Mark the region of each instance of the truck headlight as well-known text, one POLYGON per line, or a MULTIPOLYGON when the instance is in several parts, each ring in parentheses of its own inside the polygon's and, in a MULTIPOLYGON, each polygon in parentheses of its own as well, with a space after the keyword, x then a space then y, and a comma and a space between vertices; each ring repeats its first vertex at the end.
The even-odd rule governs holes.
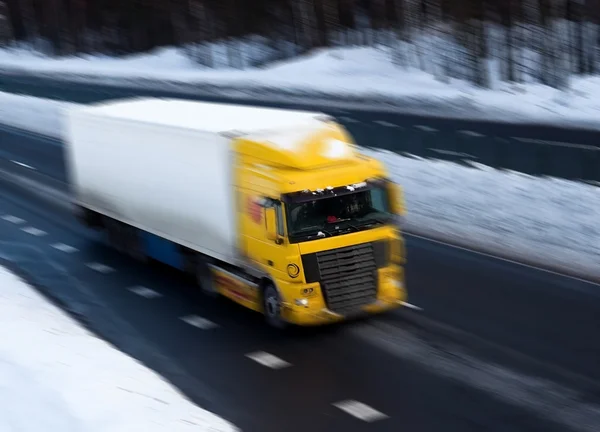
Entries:
POLYGON ((403 290, 404 288, 404 283, 397 279, 392 279, 391 281, 391 285, 395 288, 399 290, 403 290))
POLYGON ((308 305, 308 299, 302 298, 304 299, 295 299, 295 304, 298 306, 302 306, 307 307, 308 305))

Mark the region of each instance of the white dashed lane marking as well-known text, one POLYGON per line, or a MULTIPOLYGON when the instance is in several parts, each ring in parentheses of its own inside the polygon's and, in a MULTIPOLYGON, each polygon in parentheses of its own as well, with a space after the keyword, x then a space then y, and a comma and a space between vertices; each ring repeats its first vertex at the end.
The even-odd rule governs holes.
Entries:
POLYGON ((39 237, 44 236, 48 234, 44 231, 34 227, 28 226, 30 227, 26 227, 22 228, 23 231, 34 236, 35 236, 39 237))
POLYGON ((78 249, 69 245, 67 245, 63 243, 55 243, 57 244, 53 244, 50 246, 60 251, 67 253, 73 253, 78 251, 78 249))
POLYGON ((343 411, 363 421, 368 422, 372 422, 388 418, 388 416, 374 409, 363 403, 353 400, 348 400, 335 403, 333 405, 343 411))
POLYGON ((179 318, 186 323, 195 327, 205 330, 218 327, 217 324, 207 319, 194 315, 188 316, 179 318))
POLYGON ((129 288, 130 291, 140 296, 150 299, 162 297, 163 296, 159 293, 151 289, 141 286, 135 286, 137 287, 133 287, 129 288))
POLYGON ((25 222, 25 220, 18 217, 11 215, 7 214, 2 216, 1 215, 1 219, 14 224, 21 224, 25 222))
POLYGON ((94 263, 89 263, 85 264, 91 269, 101 273, 109 273, 114 272, 114 269, 110 267, 100 263, 92 262, 94 263))
POLYGON ((474 137, 485 137, 485 135, 474 131, 466 130, 459 130, 458 133, 460 134, 469 136, 474 137))
POLYGON ((423 125, 415 125, 414 127, 418 129, 422 130, 426 132, 437 132, 438 130, 429 126, 423 125))
POLYGON ((291 366, 291 364, 274 355, 263 351, 262 351, 252 353, 245 355, 249 358, 264 366, 268 367, 272 369, 279 369, 291 366))
POLYGON ((394 127, 398 128, 401 127, 393 123, 381 120, 375 120, 374 123, 385 127, 394 127))
POLYGON ((36 170, 36 168, 30 165, 15 160, 11 160, 11 162, 15 164, 26 168, 32 170, 36 170))

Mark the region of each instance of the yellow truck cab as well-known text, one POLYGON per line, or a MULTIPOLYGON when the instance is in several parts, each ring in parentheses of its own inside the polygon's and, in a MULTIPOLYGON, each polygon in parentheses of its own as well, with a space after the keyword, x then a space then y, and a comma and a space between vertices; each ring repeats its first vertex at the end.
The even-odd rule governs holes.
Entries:
POLYGON ((209 295, 220 294, 263 314, 271 325, 281 327, 286 324, 311 325, 326 324, 361 315, 387 311, 402 305, 407 297, 404 282, 405 247, 397 221, 405 210, 401 188, 392 182, 382 163, 361 153, 346 130, 332 118, 319 113, 167 99, 141 98, 72 108, 67 114, 67 165, 77 214, 86 225, 105 231, 111 244, 134 257, 149 257, 195 275, 202 290, 209 295))
MULTIPOLYGON (((270 282, 259 291, 252 284, 242 288, 248 306, 263 311, 271 324, 278 325, 284 322, 306 325, 328 323, 359 314, 380 312, 396 308, 405 301, 404 276, 404 243, 394 217, 404 211, 400 190, 389 178, 385 169, 379 161, 359 153, 348 133, 330 118, 319 129, 308 129, 302 134, 261 134, 245 136, 234 141, 237 155, 236 178, 240 233, 240 248, 253 265, 261 268, 270 282)), ((223 294, 239 298, 239 294, 224 289, 223 294)))

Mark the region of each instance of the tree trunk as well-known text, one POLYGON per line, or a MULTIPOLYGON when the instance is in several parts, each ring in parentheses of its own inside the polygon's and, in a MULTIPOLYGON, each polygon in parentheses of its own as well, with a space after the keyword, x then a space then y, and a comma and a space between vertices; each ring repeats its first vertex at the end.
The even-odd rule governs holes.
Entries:
POLYGON ((22 8, 19 0, 6 0, 6 4, 8 20, 12 30, 12 36, 15 40, 20 41, 24 41, 28 39, 28 35, 24 19, 22 8))

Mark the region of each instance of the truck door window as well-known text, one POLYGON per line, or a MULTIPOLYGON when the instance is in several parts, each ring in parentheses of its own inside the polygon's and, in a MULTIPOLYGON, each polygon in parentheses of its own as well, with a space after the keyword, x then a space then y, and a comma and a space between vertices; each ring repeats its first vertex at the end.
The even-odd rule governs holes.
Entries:
POLYGON ((382 188, 375 188, 370 191, 370 195, 371 205, 372 208, 381 211, 388 211, 388 206, 389 208, 388 201, 387 190, 382 188))
POLYGON ((283 237, 285 236, 284 219, 282 204, 280 201, 274 200, 269 198, 265 198, 264 202, 265 207, 272 207, 275 209, 277 218, 277 234, 283 237))
POLYGON ((281 202, 277 201, 273 204, 276 210, 277 216, 277 234, 283 237, 285 235, 284 230, 284 218, 283 213, 282 206, 281 202))

